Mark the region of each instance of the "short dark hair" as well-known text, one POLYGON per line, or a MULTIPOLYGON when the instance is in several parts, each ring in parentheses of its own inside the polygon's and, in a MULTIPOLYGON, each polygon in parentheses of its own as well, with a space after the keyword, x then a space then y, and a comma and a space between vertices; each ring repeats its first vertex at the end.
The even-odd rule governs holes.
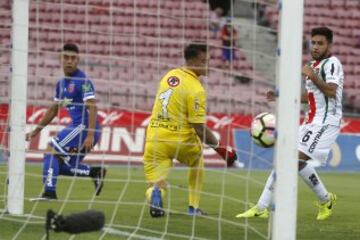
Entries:
POLYGON ((73 43, 67 43, 65 44, 64 45, 62 51, 68 51, 72 52, 79 53, 79 49, 77 45, 73 43))
POLYGON ((329 43, 332 43, 333 41, 333 32, 330 28, 326 27, 316 27, 318 28, 313 28, 311 31, 311 35, 312 37, 316 35, 318 35, 325 36, 325 37, 329 43))
POLYGON ((186 61, 197 57, 198 56, 200 52, 202 52, 206 53, 207 51, 207 45, 205 43, 197 42, 196 43, 192 43, 185 47, 184 52, 184 56, 186 61))

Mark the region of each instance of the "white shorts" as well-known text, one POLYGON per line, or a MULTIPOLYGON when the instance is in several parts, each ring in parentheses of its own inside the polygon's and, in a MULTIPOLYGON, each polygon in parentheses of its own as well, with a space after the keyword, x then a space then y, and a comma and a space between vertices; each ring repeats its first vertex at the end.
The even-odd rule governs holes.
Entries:
POLYGON ((321 165, 325 165, 332 145, 336 140, 339 134, 340 130, 340 126, 328 125, 305 124, 300 127, 299 132, 299 141, 298 150, 305 154, 313 160, 320 162, 321 165))

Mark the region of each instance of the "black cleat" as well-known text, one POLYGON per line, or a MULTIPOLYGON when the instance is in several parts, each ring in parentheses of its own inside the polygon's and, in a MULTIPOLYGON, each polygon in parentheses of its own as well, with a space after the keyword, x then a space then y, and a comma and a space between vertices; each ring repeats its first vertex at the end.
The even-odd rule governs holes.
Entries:
POLYGON ((91 170, 92 173, 91 174, 94 184, 95 188, 96 196, 99 196, 103 187, 104 183, 104 179, 106 175, 107 170, 105 169, 107 168, 97 167, 92 167, 91 170))
POLYGON ((42 193, 41 197, 32 198, 28 199, 32 202, 35 201, 46 201, 57 200, 57 196, 55 191, 46 191, 42 193))
POLYGON ((55 191, 47 191, 43 192, 43 193, 41 197, 45 199, 51 200, 55 200, 57 199, 57 195, 55 191))

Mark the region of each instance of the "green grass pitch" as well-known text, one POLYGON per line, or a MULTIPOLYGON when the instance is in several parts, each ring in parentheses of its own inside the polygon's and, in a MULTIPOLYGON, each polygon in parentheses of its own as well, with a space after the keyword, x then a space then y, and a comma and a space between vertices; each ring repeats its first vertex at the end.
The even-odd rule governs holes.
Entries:
MULTIPOLYGON (((258 219, 241 220, 233 217, 238 213, 246 209, 245 202, 256 202, 269 172, 239 170, 207 169, 205 176, 205 181, 201 203, 201 208, 209 213, 209 216, 192 218, 186 215, 187 207, 187 170, 183 168, 176 168, 171 172, 169 181, 170 186, 165 203, 170 212, 164 219, 152 219, 149 215, 144 193, 146 187, 142 167, 109 166, 103 193, 98 197, 93 196, 94 190, 93 183, 87 178, 78 178, 60 177, 58 183, 58 189, 57 193, 60 200, 53 202, 29 202, 29 198, 40 195, 41 189, 41 164, 27 164, 26 169, 25 194, 25 210, 26 216, 16 217, 0 212, 0 239, 44 239, 44 217, 47 209, 51 208, 56 211, 61 211, 64 215, 85 210, 91 208, 104 211, 106 218, 106 231, 81 234, 74 236, 63 233, 52 233, 50 239, 153 239, 161 238, 166 239, 246 239, 253 240, 267 238, 269 225, 268 220, 258 219)), ((322 222, 316 221, 317 209, 314 205, 315 195, 299 180, 297 240, 329 239, 333 240, 360 239, 360 196, 359 191, 360 173, 334 173, 320 172, 321 176, 329 190, 337 194, 338 200, 331 218, 322 222)), ((6 165, 0 165, 0 209, 4 209, 5 201, 6 165)), ((283 230, 286 231, 286 223, 283 230)))

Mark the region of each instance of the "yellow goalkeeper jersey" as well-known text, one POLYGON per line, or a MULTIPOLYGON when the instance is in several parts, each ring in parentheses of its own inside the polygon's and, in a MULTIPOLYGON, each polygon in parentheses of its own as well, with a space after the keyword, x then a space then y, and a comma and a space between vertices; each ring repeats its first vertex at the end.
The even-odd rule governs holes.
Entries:
POLYGON ((206 93, 199 79, 194 72, 184 67, 171 70, 161 79, 157 92, 156 97, 152 111, 151 118, 147 130, 146 141, 186 141, 195 136, 195 130, 192 128, 191 123, 205 123, 206 119, 206 93))

